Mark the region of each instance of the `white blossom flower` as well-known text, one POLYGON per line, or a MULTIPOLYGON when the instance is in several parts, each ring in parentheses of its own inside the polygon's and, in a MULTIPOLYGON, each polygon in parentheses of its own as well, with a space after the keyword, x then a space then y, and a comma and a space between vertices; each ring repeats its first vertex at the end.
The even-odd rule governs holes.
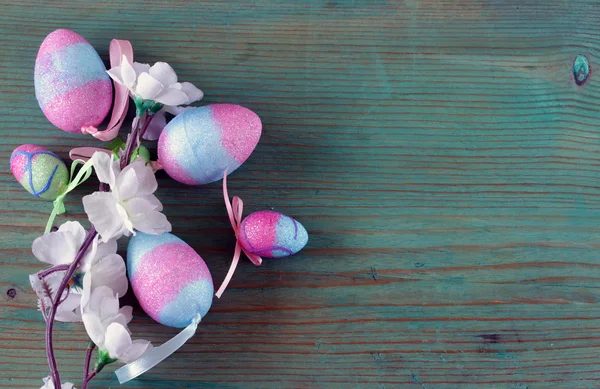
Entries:
MULTIPOLYGON (((55 389, 55 386, 53 381, 51 377, 49 376, 44 378, 43 379, 44 385, 39 389, 55 389)), ((66 383, 61 384, 61 389, 76 389, 73 383, 68 382, 66 383)))
POLYGON ((100 350, 106 351, 111 359, 118 359, 125 363, 133 362, 146 351, 152 347, 149 341, 143 340, 138 340, 132 341, 127 325, 131 321, 132 315, 132 309, 129 305, 119 309, 118 295, 115 295, 111 289, 105 286, 101 286, 93 290, 88 305, 84 306, 83 320, 86 330, 91 340, 98 346, 100 350))
MULTIPOLYGON (((54 266, 71 264, 75 258, 86 237, 87 232, 79 222, 69 221, 60 226, 57 231, 46 233, 35 240, 32 245, 32 252, 40 261, 45 262, 54 266)), ((81 262, 87 262, 94 256, 97 248, 97 239, 95 239, 81 262)))
MULTIPOLYGON (((100 242, 95 238, 74 274, 69 286, 62 294, 56 314, 56 321, 81 321, 81 306, 86 304, 92 289, 99 285, 108 285, 121 295, 127 293, 128 285, 124 260, 116 254, 117 248, 116 240, 110 240, 106 243, 100 242)), ((35 240, 32 246, 32 251, 37 258, 52 265, 70 265, 75 258, 85 239, 87 233, 80 223, 69 221, 60 226, 58 231, 47 233, 35 240)), ((30 284, 40 299, 39 305, 49 308, 56 299, 56 293, 66 271, 56 271, 44 277, 45 284, 39 279, 38 274, 30 274, 30 284)))
POLYGON ((169 106, 187 105, 199 100, 203 97, 203 93, 190 82, 179 83, 176 74, 173 69, 168 63, 162 62, 157 62, 152 66, 135 62, 131 65, 124 55, 120 66, 111 68, 107 72, 114 81, 127 87, 132 95, 140 98, 144 100, 149 100, 169 106))
POLYGON ((89 337, 99 348, 104 349, 107 327, 113 323, 118 323, 125 326, 132 320, 132 308, 129 306, 119 308, 119 296, 114 294, 113 290, 106 286, 100 286, 92 290, 88 303, 84 307, 82 316, 84 325, 89 337))
POLYGON ((110 358, 117 359, 126 364, 135 361, 144 353, 152 348, 152 346, 149 341, 138 339, 132 341, 130 334, 126 327, 119 323, 114 322, 109 325, 106 331, 104 348, 108 351, 110 358))
MULTIPOLYGON (((108 255, 99 257, 97 254, 96 259, 88 266, 82 269, 83 277, 81 281, 81 306, 85 307, 89 301, 90 295, 94 289, 100 286, 107 286, 120 296, 126 295, 128 288, 128 280, 126 274, 126 267, 123 258, 117 254, 113 253, 108 255)), ((114 239, 110 241, 117 243, 114 239)))
POLYGON ((118 161, 114 161, 108 154, 96 152, 92 157, 94 167, 100 182, 108 184, 112 192, 97 192, 82 198, 85 211, 104 242, 113 239, 117 239, 123 235, 135 234, 134 229, 149 234, 157 235, 162 233, 171 231, 171 225, 162 212, 162 204, 153 194, 157 188, 157 181, 151 168, 141 159, 136 160, 121 171, 118 161))
MULTIPOLYGON (((49 308, 52 306, 52 301, 56 300, 56 292, 65 274, 65 271, 58 271, 49 275, 44 278, 47 290, 44 290, 42 283, 37 274, 31 274, 29 277, 31 285, 38 296, 38 306, 41 311, 42 307, 49 308)), ((62 302, 58 305, 55 316, 55 320, 63 322, 76 322, 81 321, 81 294, 71 290, 65 289, 61 298, 62 302)))

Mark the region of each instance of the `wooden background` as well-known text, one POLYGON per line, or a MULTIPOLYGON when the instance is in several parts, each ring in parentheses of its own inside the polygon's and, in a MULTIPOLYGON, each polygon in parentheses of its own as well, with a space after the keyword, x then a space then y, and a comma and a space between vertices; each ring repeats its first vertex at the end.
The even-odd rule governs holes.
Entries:
MULTIPOLYGON (((296 218, 310 231, 310 243, 300 255, 255 267, 244 258, 225 297, 215 302, 192 341, 154 370, 124 388, 415 388, 505 388, 509 389, 596 388, 600 386, 599 226, 600 222, 600 88, 594 73, 582 87, 573 83, 572 64, 577 53, 588 55, 593 70, 598 64, 600 3, 589 1, 409 0, 215 1, 3 1, 0 5, 0 132, 0 199, 0 388, 38 388, 47 372, 43 347, 43 326, 27 277, 42 267, 30 253, 31 242, 42 232, 52 205, 28 195, 12 177, 7 166, 11 151, 22 143, 37 143, 65 157, 71 147, 100 144, 82 135, 68 135, 52 127, 39 110, 33 90, 33 65, 40 42, 55 28, 72 28, 91 42, 106 61, 110 38, 129 39, 139 62, 169 61, 182 79, 198 85, 207 95, 201 103, 239 103, 256 111, 264 121, 263 139, 248 162, 231 176, 230 192, 244 198, 248 212, 272 207, 296 218)), ((161 173, 159 195, 176 234, 191 244, 205 259, 217 285, 224 278, 235 243, 223 204, 220 182, 195 189, 178 184, 161 173)), ((81 324, 57 325, 57 349, 63 377, 79 384, 86 335, 81 324)), ((161 344, 178 331, 155 324, 138 307, 131 327, 135 334, 161 344)), ((67 199, 68 217, 84 221, 80 198, 97 187, 91 180, 67 199)), ((93 382, 92 388, 119 387, 110 367, 93 382)))

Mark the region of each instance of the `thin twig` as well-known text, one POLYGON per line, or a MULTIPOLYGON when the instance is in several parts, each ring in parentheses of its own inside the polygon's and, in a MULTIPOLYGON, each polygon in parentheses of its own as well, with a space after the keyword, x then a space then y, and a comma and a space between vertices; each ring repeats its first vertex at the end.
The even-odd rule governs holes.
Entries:
POLYGON ((144 122, 141 130, 139 133, 137 141, 138 145, 138 147, 141 142, 141 140, 143 136, 147 130, 151 122, 154 117, 154 114, 149 114, 151 115, 146 115, 145 119, 144 117, 144 122))
POLYGON ((86 353, 84 368, 83 375, 82 385, 82 389, 86 389, 87 387, 87 383, 91 380, 90 375, 89 369, 91 360, 91 356, 93 351, 96 346, 93 341, 90 340, 86 353))
MULTIPOLYGON (((46 328, 46 351, 48 362, 56 389, 61 387, 60 374, 59 374, 54 354, 53 343, 53 326, 59 303, 59 301, 54 301, 50 311, 46 328)), ((77 254, 74 260, 67 271, 56 292, 57 300, 59 300, 57 297, 62 295, 68 283, 71 279, 74 273, 93 241, 97 233, 93 225, 77 254)))
MULTIPOLYGON (((53 347, 53 326, 57 310, 60 302, 51 300, 52 304, 47 320, 46 331, 46 351, 48 362, 54 385, 57 389, 61 387, 60 375, 58 370, 53 347)), ((60 284, 56 292, 56 296, 61 296, 83 258, 98 233, 93 225, 86 237, 75 258, 66 271, 65 275, 60 284)), ((136 142, 137 132, 137 124, 131 134, 126 146, 125 152, 120 160, 122 169, 129 163, 133 150, 133 146, 136 142)), ((87 388, 87 383, 94 378, 98 371, 95 369, 91 374, 87 375, 83 383, 83 388, 87 388)), ((99 191, 108 191, 109 188, 104 184, 100 184, 99 191)), ((149 124, 150 120, 144 120, 144 132, 149 124)))
POLYGON ((64 264, 62 265, 58 265, 42 271, 38 272, 37 277, 41 280, 51 274, 55 272, 62 271, 66 271, 69 269, 69 265, 64 264))

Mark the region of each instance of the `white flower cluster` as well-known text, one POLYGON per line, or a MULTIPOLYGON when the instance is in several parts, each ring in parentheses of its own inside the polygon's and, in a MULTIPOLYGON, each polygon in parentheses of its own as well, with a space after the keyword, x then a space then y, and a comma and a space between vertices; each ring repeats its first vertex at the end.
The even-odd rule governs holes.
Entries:
MULTIPOLYGON (((161 211, 163 206, 153 194, 157 188, 157 182, 153 172, 142 159, 138 159, 123 169, 107 153, 97 152, 92 157, 94 167, 99 180, 110 187, 110 192, 96 192, 83 198, 84 209, 98 233, 93 239, 75 272, 69 286, 60 297, 56 294, 68 268, 73 262, 89 234, 79 222, 69 221, 61 225, 57 231, 47 233, 33 241, 32 252, 40 261, 50 264, 57 270, 42 277, 38 274, 30 274, 30 281, 39 298, 39 307, 51 307, 53 301, 60 301, 55 314, 55 320, 69 322, 82 321, 91 340, 111 359, 129 363, 137 359, 151 347, 150 342, 143 340, 132 340, 127 326, 132 318, 132 310, 130 306, 119 307, 119 300, 128 290, 125 262, 117 252, 117 239, 124 235, 135 234, 136 230, 151 234, 160 234, 171 230, 171 225, 161 211)), ((44 388, 54 388, 52 378, 46 378, 44 388)), ((72 388, 68 382, 61 388, 72 388)))
MULTIPOLYGON (((131 363, 152 348, 150 342, 143 340, 132 340, 128 325, 132 318, 132 307, 126 306, 120 307, 119 300, 128 290, 125 262, 117 252, 117 240, 123 236, 135 235, 137 231, 157 235, 171 231, 171 225, 162 212, 163 206, 154 194, 158 185, 152 169, 141 157, 122 168, 110 153, 96 152, 91 158, 97 177, 107 190, 101 190, 83 198, 84 209, 95 230, 88 233, 80 223, 72 221, 65 222, 55 231, 47 233, 33 241, 32 251, 35 256, 52 267, 37 274, 30 275, 30 282, 39 299, 38 303, 46 321, 83 322, 90 339, 99 348, 101 364, 107 364, 118 360, 124 363, 131 363), (58 295, 68 280, 68 286, 58 295), (74 271, 69 280, 64 279, 74 271)), ((201 99, 204 93, 190 83, 179 83, 176 74, 167 63, 159 62, 152 66, 138 63, 130 64, 124 55, 121 64, 107 71, 114 81, 126 86, 135 102, 145 110, 143 114, 150 113, 150 122, 143 138, 155 140, 166 125, 165 112, 177 114, 188 108, 179 106, 190 104, 201 99)), ((44 385, 41 389, 74 389, 73 383, 62 383, 59 388, 55 388, 52 375, 43 379, 44 385)))

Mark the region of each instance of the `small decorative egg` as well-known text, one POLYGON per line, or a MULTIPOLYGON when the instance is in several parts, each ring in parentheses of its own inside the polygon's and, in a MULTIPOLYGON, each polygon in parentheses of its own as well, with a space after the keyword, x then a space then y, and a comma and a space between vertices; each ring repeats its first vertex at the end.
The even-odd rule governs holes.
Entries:
POLYGON ((69 172, 63 161, 57 155, 42 147, 30 144, 18 146, 13 152, 10 159, 10 168, 12 173, 19 183, 29 192, 37 197, 48 200, 54 200, 64 191, 69 183, 69 172))
POLYGON ((296 253, 302 249, 308 242, 308 234, 305 228, 299 222, 292 218, 277 212, 265 210, 253 213, 249 215, 242 221, 238 234, 238 240, 244 249, 249 252, 265 258, 279 258, 288 256, 296 253))
POLYGON ((99 125, 104 119, 110 110, 112 102, 112 85, 104 64, 94 48, 80 35, 72 31, 64 29, 60 29, 52 32, 45 38, 40 47, 35 64, 34 73, 35 92, 39 104, 44 114, 51 123, 63 130, 69 132, 80 132, 82 127, 99 125))
POLYGON ((179 238, 169 233, 164 233, 158 236, 138 232, 130 240, 127 253, 127 269, 132 288, 142 308, 151 318, 164 325, 180 328, 187 327, 198 312, 203 317, 211 307, 213 296, 213 284, 211 275, 204 261, 192 248, 179 238))
POLYGON ((260 118, 252 111, 242 106, 229 104, 214 104, 185 111, 174 118, 165 128, 160 136, 158 144, 158 152, 159 160, 167 174, 172 178, 185 184, 194 185, 200 185, 210 183, 221 179, 226 169, 231 173, 244 163, 256 147, 262 131, 262 124, 260 118))

